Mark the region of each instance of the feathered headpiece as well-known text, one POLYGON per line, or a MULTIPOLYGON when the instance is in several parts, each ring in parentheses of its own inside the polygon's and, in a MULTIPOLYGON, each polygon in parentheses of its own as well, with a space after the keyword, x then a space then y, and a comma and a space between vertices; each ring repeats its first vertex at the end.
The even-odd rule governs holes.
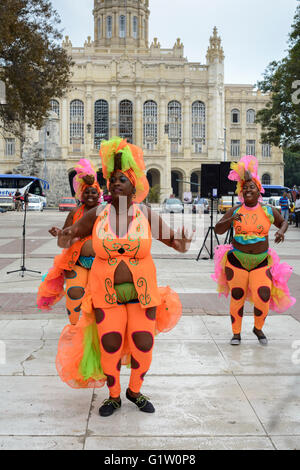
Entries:
POLYGON ((75 177, 73 179, 73 186, 75 193, 76 198, 81 201, 84 190, 88 187, 94 187, 98 192, 100 196, 101 190, 99 185, 97 181, 97 173, 94 167, 91 162, 87 159, 81 159, 76 165, 75 169, 76 173, 75 177))
POLYGON ((135 199, 136 202, 142 202, 146 197, 149 191, 149 184, 145 174, 145 165, 143 157, 143 152, 141 148, 131 144, 120 137, 115 137, 107 141, 102 141, 100 152, 102 163, 103 176, 107 181, 107 186, 109 189, 109 180, 112 174, 115 170, 115 156, 120 153, 121 157, 121 166, 120 170, 130 181, 136 190, 135 199))
MULTIPOLYGON (((233 181, 237 181, 237 187, 236 192, 238 195, 239 200, 243 203, 244 201, 242 190, 243 190, 243 186, 246 180, 246 172, 248 172, 250 179, 252 179, 262 194, 266 191, 263 189, 260 179, 258 175, 258 163, 257 158, 251 155, 243 156, 238 163, 232 162, 231 165, 231 170, 232 170, 229 174, 228 178, 233 181)), ((262 200, 262 197, 259 198, 262 200)))

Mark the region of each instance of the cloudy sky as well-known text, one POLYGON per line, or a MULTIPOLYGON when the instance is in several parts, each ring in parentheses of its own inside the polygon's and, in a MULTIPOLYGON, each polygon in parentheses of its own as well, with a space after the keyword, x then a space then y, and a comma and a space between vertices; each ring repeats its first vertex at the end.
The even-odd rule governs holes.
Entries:
MULTIPOLYGON (((222 42, 225 54, 225 83, 250 83, 254 84, 260 79, 267 65, 273 60, 278 60, 285 56, 289 34, 298 2, 297 0, 150 0, 150 43, 154 37, 158 37, 162 48, 170 48, 174 45, 176 38, 180 37, 185 47, 184 54, 190 62, 200 62, 205 64, 206 53, 213 27, 217 26, 222 42)), ((62 22, 63 34, 69 36, 73 46, 82 47, 88 35, 93 36, 93 20, 92 11, 95 0, 52 0, 52 4, 59 14, 62 22)))

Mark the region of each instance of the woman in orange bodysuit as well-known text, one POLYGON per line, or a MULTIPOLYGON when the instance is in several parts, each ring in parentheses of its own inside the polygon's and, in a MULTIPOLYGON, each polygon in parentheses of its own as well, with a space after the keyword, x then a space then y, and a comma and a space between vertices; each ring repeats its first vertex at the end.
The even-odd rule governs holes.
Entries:
POLYGON ((292 270, 290 266, 285 263, 280 264, 278 256, 275 251, 270 249, 268 235, 272 223, 279 229, 275 235, 275 243, 283 242, 285 233, 288 228, 288 224, 276 209, 259 203, 263 189, 258 176, 258 166, 256 158, 252 156, 247 156, 242 158, 238 164, 232 162, 229 178, 238 182, 237 192, 242 205, 234 207, 216 224, 215 230, 217 234, 224 234, 233 224, 234 234, 232 245, 221 245, 216 248, 215 259, 215 272, 213 279, 218 282, 219 293, 227 296, 230 291, 231 295, 230 311, 233 331, 232 345, 239 345, 241 341, 241 328, 245 301, 250 299, 254 304, 254 327, 253 331, 262 345, 267 345, 267 339, 262 330, 270 308, 278 312, 283 312, 295 303, 295 299, 290 297, 287 282, 292 270))
MULTIPOLYGON (((37 304, 42 309, 48 309, 62 298, 65 292, 66 300, 66 307, 70 323, 74 326, 79 319, 82 299, 84 295, 95 254, 92 245, 92 241, 91 236, 78 242, 69 249, 64 251, 54 259, 54 265, 49 272, 39 289, 37 304), (65 280, 65 291, 63 287, 65 280)), ((89 160, 85 159, 81 159, 75 167, 76 174, 73 181, 73 185, 76 197, 82 204, 76 209, 72 210, 67 217, 63 229, 52 227, 49 231, 52 235, 59 238, 61 236, 62 230, 76 223, 81 217, 91 209, 98 207, 101 191, 97 179, 97 175, 89 160)))
POLYGON ((63 232, 60 242, 61 246, 69 246, 74 240, 92 234, 95 257, 85 298, 82 305, 83 317, 75 328, 66 328, 61 335, 56 363, 58 372, 63 380, 73 387, 103 386, 106 379, 110 394, 109 400, 105 400, 99 411, 101 416, 108 416, 121 406, 120 391, 120 374, 121 364, 131 364, 131 375, 126 397, 138 406, 141 411, 151 413, 155 411, 153 405, 140 391, 145 375, 150 367, 155 334, 161 331, 168 331, 176 324, 181 314, 181 306, 178 296, 168 288, 158 288, 157 283, 155 266, 151 256, 152 230, 157 232, 159 240, 181 252, 186 252, 191 241, 182 228, 182 238, 175 239, 173 231, 163 224, 162 219, 145 206, 139 204, 147 195, 149 188, 145 174, 142 150, 120 138, 115 138, 102 143, 100 153, 102 160, 103 175, 107 180, 112 200, 101 212, 92 210, 76 224, 63 232))

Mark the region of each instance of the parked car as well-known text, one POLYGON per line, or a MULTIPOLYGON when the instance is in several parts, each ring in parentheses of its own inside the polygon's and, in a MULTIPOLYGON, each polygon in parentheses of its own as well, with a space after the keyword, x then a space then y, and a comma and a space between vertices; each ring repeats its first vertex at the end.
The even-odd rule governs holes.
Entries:
POLYGON ((75 208, 77 208, 77 203, 75 198, 73 197, 65 197, 67 198, 62 198, 59 204, 59 211, 70 211, 75 208))
POLYGON ((4 210, 2 211, 5 212, 9 210, 14 210, 15 206, 15 204, 13 198, 14 197, 8 196, 2 197, 0 197, 0 208, 4 210))
POLYGON ((239 205, 241 204, 237 197, 235 196, 234 195, 233 206, 232 203, 232 196, 224 196, 219 200, 218 209, 218 213, 220 213, 224 214, 230 209, 234 206, 239 205))
POLYGON ((281 206, 279 204, 279 199, 280 201, 281 197, 270 197, 268 203, 270 205, 274 207, 281 213, 281 206))
POLYGON ((207 199, 201 198, 199 200, 194 202, 192 206, 192 212, 195 213, 209 213, 209 204, 207 199))
POLYGON ((27 210, 30 211, 43 211, 44 207, 43 201, 41 200, 39 196, 29 196, 28 201, 27 210))
POLYGON ((162 205, 162 212, 173 213, 184 213, 184 205, 179 199, 175 198, 168 198, 170 199, 165 199, 162 205))

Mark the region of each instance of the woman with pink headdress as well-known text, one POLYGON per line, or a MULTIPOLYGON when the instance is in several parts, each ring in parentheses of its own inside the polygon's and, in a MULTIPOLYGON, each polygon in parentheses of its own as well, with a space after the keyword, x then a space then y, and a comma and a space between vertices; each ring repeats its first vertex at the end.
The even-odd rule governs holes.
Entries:
POLYGON ((212 277, 218 284, 219 295, 231 296, 230 311, 233 335, 231 345, 239 345, 241 341, 241 330, 245 301, 249 299, 254 305, 254 327, 253 331, 262 345, 267 345, 268 341, 262 330, 267 316, 270 309, 280 313, 285 311, 295 303, 295 298, 291 298, 287 283, 293 269, 286 263, 281 263, 275 251, 269 248, 269 230, 273 223, 278 229, 274 236, 276 244, 284 241, 284 235, 288 228, 288 224, 275 208, 263 204, 261 195, 264 191, 258 173, 258 163, 256 158, 252 156, 245 156, 237 163, 232 163, 229 179, 237 182, 237 192, 241 205, 233 207, 216 225, 215 230, 216 234, 223 234, 233 226, 234 232, 233 240, 231 245, 221 245, 216 248, 215 255, 215 272, 212 277))
MULTIPOLYGON (((37 303, 38 307, 44 310, 48 310, 65 295, 66 299, 66 307, 70 323, 74 326, 79 319, 82 301, 88 281, 91 268, 95 255, 92 245, 92 237, 90 236, 77 242, 71 248, 63 250, 61 254, 54 259, 54 264, 41 284, 39 288, 37 303)), ((72 225, 84 216, 85 213, 99 205, 101 190, 97 180, 97 175, 96 171, 91 163, 88 159, 81 159, 77 164, 75 168, 76 174, 73 180, 73 186, 75 193, 75 198, 82 202, 79 207, 71 211, 67 217, 62 229, 53 227, 49 230, 50 234, 60 239, 62 230, 72 225)))

